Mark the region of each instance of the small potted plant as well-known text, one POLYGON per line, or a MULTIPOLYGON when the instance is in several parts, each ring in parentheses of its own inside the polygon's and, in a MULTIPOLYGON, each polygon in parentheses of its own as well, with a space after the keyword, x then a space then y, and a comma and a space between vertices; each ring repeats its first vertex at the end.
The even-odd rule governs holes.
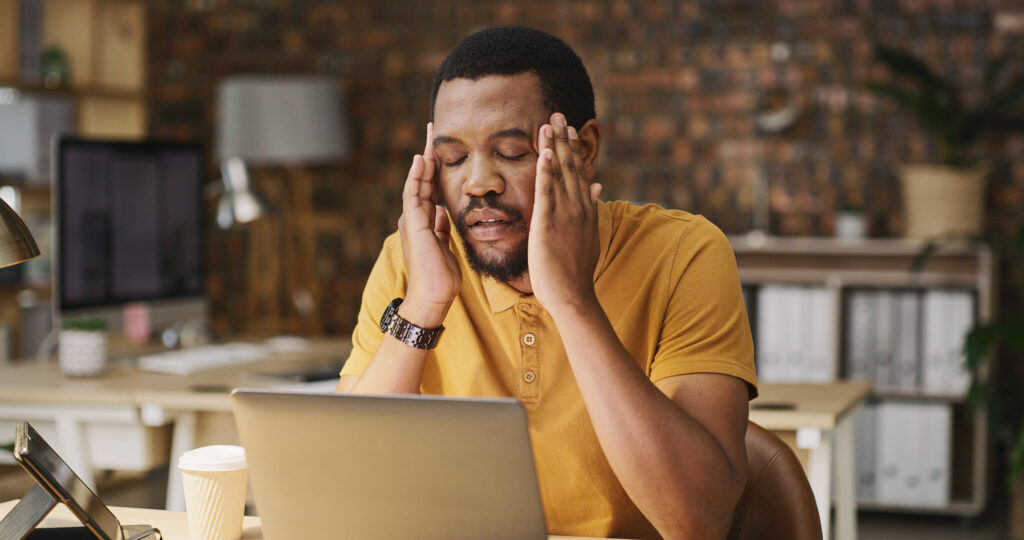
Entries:
POLYGON ((887 67, 894 77, 890 81, 871 81, 866 87, 876 94, 892 100, 912 113, 920 125, 933 140, 939 164, 907 164, 901 170, 905 215, 907 223, 906 237, 931 238, 946 236, 976 236, 983 228, 985 178, 990 169, 978 154, 978 143, 993 133, 1011 131, 1024 132, 1024 113, 1019 109, 1024 100, 1024 73, 1012 73, 1014 65, 1008 56, 994 58, 985 68, 980 100, 968 102, 961 89, 946 80, 922 60, 904 49, 876 44, 874 58, 887 67))
POLYGON ((840 239, 850 241, 864 239, 867 235, 867 220, 862 205, 852 201, 847 201, 840 206, 836 215, 835 230, 835 236, 840 239))
POLYGON ((74 318, 64 320, 59 339, 59 361, 62 372, 70 376, 94 376, 102 373, 106 366, 107 354, 107 344, 106 321, 99 318, 92 317, 88 318, 74 318))

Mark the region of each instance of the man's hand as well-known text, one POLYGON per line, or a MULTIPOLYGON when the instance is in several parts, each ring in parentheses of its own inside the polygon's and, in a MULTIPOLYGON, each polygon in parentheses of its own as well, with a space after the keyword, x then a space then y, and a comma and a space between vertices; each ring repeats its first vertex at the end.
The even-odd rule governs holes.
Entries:
POLYGON ((597 201, 601 190, 601 184, 590 184, 583 168, 582 148, 575 128, 567 126, 564 114, 556 113, 551 116, 550 123, 540 128, 534 207, 530 227, 528 255, 531 286, 538 301, 550 312, 566 307, 585 307, 597 304, 593 286, 593 276, 600 253, 598 233, 597 201))
POLYGON ((403 212, 398 223, 409 284, 405 299, 399 310, 400 315, 416 325, 428 328, 435 328, 441 325, 447 312, 460 289, 462 277, 458 262, 449 247, 450 224, 444 209, 437 204, 440 192, 436 160, 432 148, 432 124, 428 124, 426 144, 423 155, 415 155, 403 191, 403 212))

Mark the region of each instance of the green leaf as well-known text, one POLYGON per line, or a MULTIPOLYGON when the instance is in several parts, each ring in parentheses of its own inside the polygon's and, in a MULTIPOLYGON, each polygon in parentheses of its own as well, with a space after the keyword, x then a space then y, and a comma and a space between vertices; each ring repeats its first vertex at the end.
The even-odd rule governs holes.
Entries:
POLYGON ((14 442, 7 444, 0 444, 0 450, 4 451, 5 452, 13 452, 14 450, 14 442))
POLYGON ((977 412, 987 409, 992 399, 992 391, 985 383, 979 382, 978 378, 974 377, 969 385, 966 397, 966 400, 972 411, 977 412))
POLYGON ((975 372, 979 369, 987 354, 998 342, 1000 338, 1001 330, 1000 325, 994 324, 976 325, 969 331, 964 341, 963 350, 966 356, 965 363, 968 368, 971 372, 975 372))
POLYGON ((1024 96, 1024 75, 1020 75, 1014 79, 1003 90, 993 97, 991 101, 985 109, 991 114, 996 114, 1001 112, 1005 109, 1014 107, 1024 96))
POLYGON ((1018 425, 1015 444, 1011 453, 1007 476, 1007 483, 1012 486, 1016 478, 1024 472, 1024 425, 1018 425))
POLYGON ((928 240, 922 249, 914 258, 911 265, 911 271, 918 274, 923 268, 928 259, 934 254, 938 247, 938 242, 934 240, 928 240))
POLYGON ((901 49, 880 44, 875 46, 874 53, 875 58, 884 64, 892 71, 897 74, 907 76, 917 82, 923 89, 938 92, 952 93, 950 86, 925 63, 911 54, 901 49))
POLYGON ((1019 315, 1008 315, 1003 317, 1002 326, 1002 333, 1006 348, 1011 352, 1024 354, 1024 319, 1019 315))
POLYGON ((995 89, 998 79, 1007 63, 1010 57, 1006 56, 1001 56, 992 59, 987 65, 984 76, 984 89, 987 95, 991 95, 995 89))
POLYGON ((900 85, 887 83, 869 82, 865 86, 873 92, 881 96, 891 98, 899 104, 915 112, 919 105, 919 98, 900 85))

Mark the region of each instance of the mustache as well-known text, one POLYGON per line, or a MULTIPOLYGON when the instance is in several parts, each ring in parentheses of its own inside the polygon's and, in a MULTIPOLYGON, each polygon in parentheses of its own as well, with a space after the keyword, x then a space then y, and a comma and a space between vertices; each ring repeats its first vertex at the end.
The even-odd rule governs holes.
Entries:
POLYGON ((514 220, 522 220, 522 214, 516 209, 500 201, 497 194, 493 193, 489 193, 482 196, 475 196, 471 197, 468 204, 459 212, 456 223, 462 227, 466 227, 466 219, 469 213, 475 209, 492 208, 503 212, 514 220))

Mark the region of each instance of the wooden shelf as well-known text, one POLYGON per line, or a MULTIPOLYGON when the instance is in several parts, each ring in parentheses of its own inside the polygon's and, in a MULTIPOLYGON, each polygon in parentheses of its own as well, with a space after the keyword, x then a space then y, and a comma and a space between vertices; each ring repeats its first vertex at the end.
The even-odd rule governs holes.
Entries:
POLYGON ((965 395, 943 394, 939 394, 926 392, 919 390, 908 390, 884 388, 875 388, 872 394, 872 398, 884 400, 907 400, 920 401, 941 402, 955 404, 966 403, 967 399, 965 395))
POLYGON ((145 88, 146 40, 145 2, 141 0, 39 0, 30 4, 40 11, 27 15, 20 10, 28 3, 17 0, 0 0, 0 87, 8 87, 28 95, 60 97, 73 101, 76 115, 75 133, 83 136, 128 139, 143 139, 148 131, 145 88), (49 50, 60 50, 66 59, 69 82, 64 87, 53 89, 45 87, 39 79, 40 65, 27 69, 22 63, 22 53, 32 56, 40 55, 49 50), (28 71, 34 72, 30 78, 24 78, 28 71))
POLYGON ((142 100, 146 98, 146 92, 141 89, 137 90, 98 86, 87 86, 83 87, 69 86, 53 89, 45 87, 40 83, 28 83, 21 81, 6 79, 0 79, 0 87, 12 88, 18 91, 33 94, 58 96, 72 98, 96 98, 126 100, 142 100))
POLYGON ((862 510, 893 513, 933 514, 938 515, 953 515, 967 517, 975 517, 981 514, 984 509, 982 505, 976 501, 962 500, 953 500, 948 505, 940 506, 927 506, 882 502, 872 499, 858 499, 857 504, 858 510, 862 510))

